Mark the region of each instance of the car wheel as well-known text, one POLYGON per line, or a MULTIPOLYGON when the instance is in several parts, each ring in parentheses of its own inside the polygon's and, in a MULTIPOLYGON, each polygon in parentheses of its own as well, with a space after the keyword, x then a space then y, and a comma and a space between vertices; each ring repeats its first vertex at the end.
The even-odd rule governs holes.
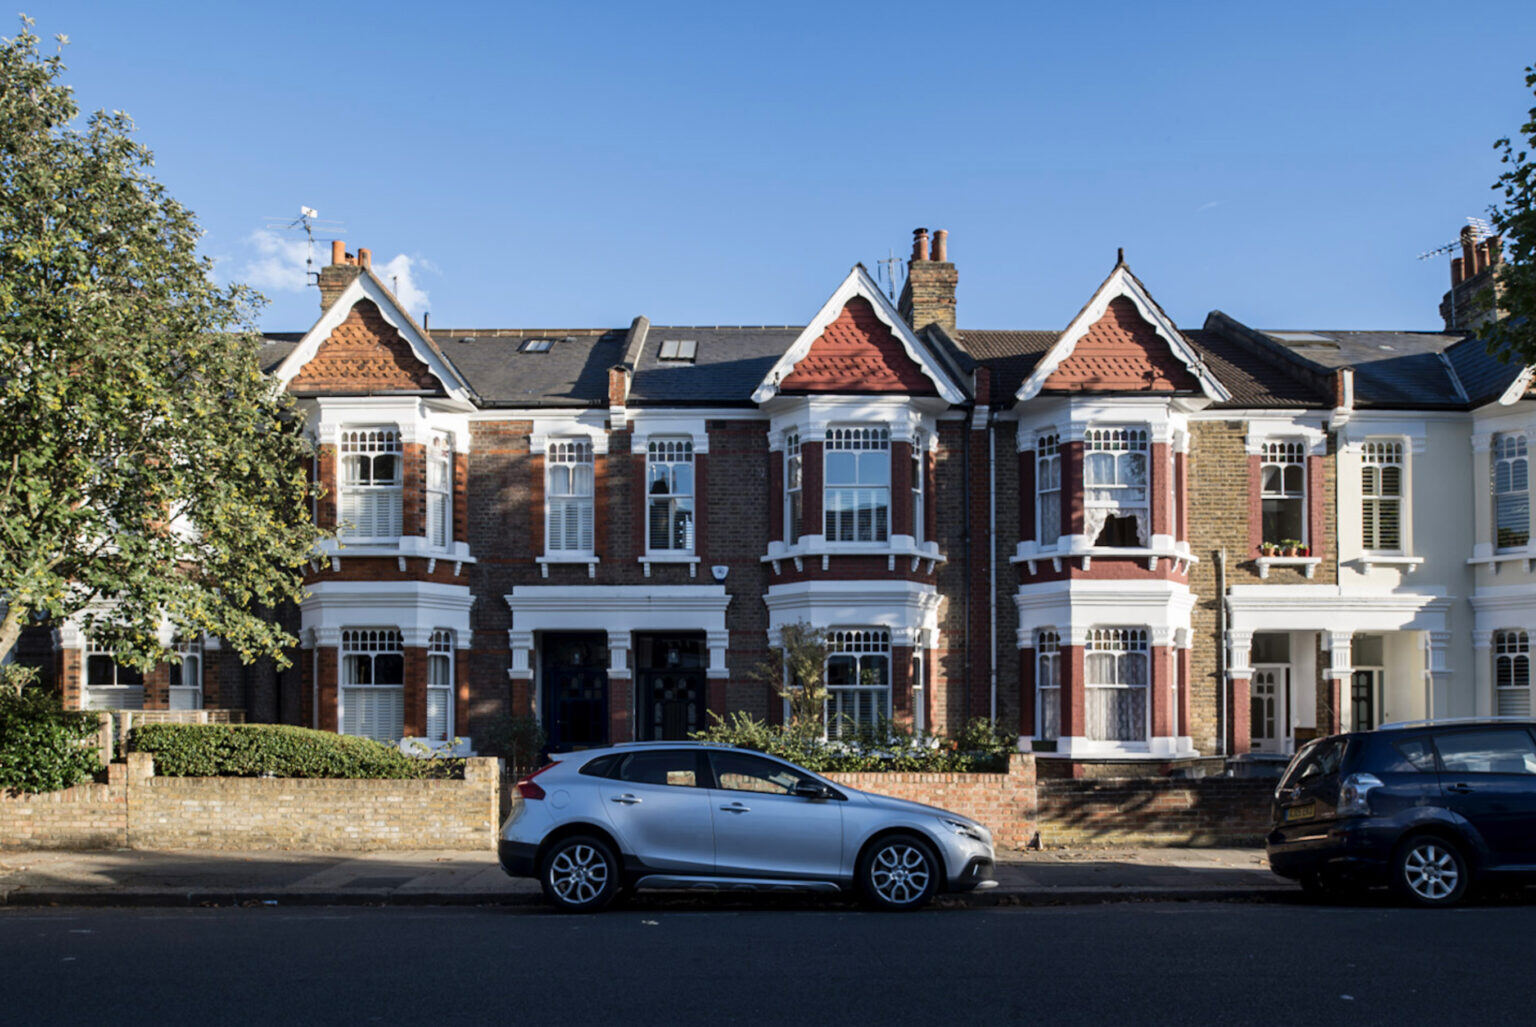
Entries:
POLYGON ((540 871, 540 880, 546 900, 561 910, 569 912, 596 912, 610 904, 617 895, 621 886, 618 861, 609 845, 595 837, 582 835, 563 839, 552 846, 545 855, 540 871))
POLYGON ((858 884, 865 900, 874 908, 895 911, 916 909, 928 903, 938 889, 941 864, 929 846, 915 837, 907 835, 893 835, 879 840, 863 854, 858 869, 858 884))
POLYGON ((1470 883, 1470 868, 1457 846, 1437 836, 1424 835, 1411 838, 1401 844, 1394 855, 1392 869, 1392 883, 1397 892, 1414 904, 1430 907, 1452 906, 1463 898, 1470 883))

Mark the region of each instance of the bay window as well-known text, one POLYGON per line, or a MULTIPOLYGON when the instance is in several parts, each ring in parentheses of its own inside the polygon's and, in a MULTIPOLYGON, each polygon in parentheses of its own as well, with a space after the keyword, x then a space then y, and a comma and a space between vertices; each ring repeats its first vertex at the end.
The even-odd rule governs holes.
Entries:
POLYGON ((452 531, 452 499, 453 485, 452 464, 453 456, 452 437, 444 433, 434 433, 428 447, 426 473, 427 529, 428 545, 438 549, 446 549, 451 541, 452 531))
POLYGON ((586 439, 568 439, 550 442, 546 457, 546 543, 548 552, 586 554, 594 553, 594 468, 592 443, 586 439))
POLYGON ((1038 437, 1036 444, 1036 505, 1038 546, 1045 547, 1057 545, 1061 532, 1061 458, 1059 433, 1052 433, 1038 437))
POLYGON ((888 540, 891 467, 889 429, 881 427, 844 427, 829 429, 825 445, 824 502, 824 530, 827 541, 846 542, 883 542, 888 540))
POLYGON ((1520 630, 1502 630, 1494 633, 1493 641, 1494 661, 1494 679, 1496 695, 1496 712, 1498 716, 1527 717, 1532 711, 1530 699, 1530 646, 1527 632, 1520 630))
POLYGON ((203 655, 201 641, 180 641, 174 647, 176 658, 169 664, 169 708, 173 710, 193 710, 203 708, 203 655))
POLYGON ((454 668, 453 631, 438 628, 430 637, 427 665, 428 676, 426 695, 426 738, 433 742, 446 742, 452 738, 454 730, 453 705, 454 668))
POLYGON ((1036 633, 1036 737, 1045 740, 1057 740, 1060 735, 1061 688, 1061 658, 1058 632, 1051 630, 1041 630, 1036 633))
POLYGON ((693 550, 695 534, 693 452, 693 441, 686 439, 654 439, 647 444, 647 547, 650 552, 667 551, 690 554, 693 550))
POLYGON ((118 709, 123 710, 138 710, 143 708, 144 692, 144 681, 142 673, 134 668, 117 662, 114 650, 102 647, 94 643, 88 643, 85 660, 85 708, 96 710, 118 709))
POLYGON ((1150 537, 1148 497, 1148 432, 1146 428, 1106 427, 1089 429, 1085 437, 1084 478, 1085 533, 1097 546, 1146 547, 1150 537))
POLYGON ((1150 687, 1148 633, 1144 628, 1111 627, 1090 629, 1085 649, 1085 696, 1086 736, 1091 740, 1117 742, 1142 742, 1148 739, 1148 703, 1150 687))
POLYGON ((1527 440, 1523 434, 1496 434, 1492 441, 1492 485, 1495 526, 1495 546, 1500 549, 1518 549, 1528 545, 1530 528, 1530 503, 1528 469, 1527 440))
POLYGON ((832 738, 849 738, 882 729, 890 717, 891 689, 891 647, 889 630, 868 628, 835 630, 828 633, 826 670, 827 700, 827 735, 832 738))
POLYGON ((915 432, 911 448, 909 476, 912 494, 912 535, 915 541, 921 543, 924 535, 924 457, 926 450, 925 440, 922 432, 915 432))
POLYGON ((1278 545, 1288 542, 1303 543, 1308 541, 1305 531, 1306 513, 1305 488, 1305 447, 1300 441, 1270 441, 1264 443, 1260 462, 1260 479, 1262 542, 1278 545))
POLYGON ((1362 545, 1367 551, 1384 552, 1401 552, 1403 548, 1402 523, 1403 481, 1404 476, 1403 443, 1394 441, 1368 441, 1362 445, 1362 545))
POLYGON ((341 434, 340 445, 342 467, 339 508, 340 517, 339 532, 342 537, 353 540, 398 540, 401 530, 403 488, 401 446, 398 430, 393 426, 344 429, 341 434))
POLYGON ((400 632, 392 629, 347 629, 342 631, 341 645, 340 732, 390 742, 398 741, 403 734, 404 690, 404 658, 400 632))
POLYGON ((784 482, 784 540, 788 545, 797 542, 801 525, 802 503, 802 463, 800 437, 797 433, 787 433, 785 437, 784 482))

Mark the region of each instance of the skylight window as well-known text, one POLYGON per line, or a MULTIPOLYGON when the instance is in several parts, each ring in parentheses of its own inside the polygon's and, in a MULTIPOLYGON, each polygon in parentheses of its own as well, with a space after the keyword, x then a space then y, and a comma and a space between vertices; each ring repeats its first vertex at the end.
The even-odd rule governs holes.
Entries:
POLYGON ((551 351, 555 339, 550 338, 532 338, 525 341, 521 347, 521 352, 532 353, 543 353, 551 351))
POLYGON ((696 358, 697 346, 696 340, 662 340, 658 356, 661 361, 694 362, 696 358))

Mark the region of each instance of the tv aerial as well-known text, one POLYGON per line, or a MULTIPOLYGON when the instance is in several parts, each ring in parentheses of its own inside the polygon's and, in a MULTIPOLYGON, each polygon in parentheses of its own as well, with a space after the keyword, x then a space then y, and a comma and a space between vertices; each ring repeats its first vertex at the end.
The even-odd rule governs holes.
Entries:
MULTIPOLYGON (((1470 242, 1476 243, 1493 236, 1495 232, 1491 224, 1485 218, 1466 216, 1467 227, 1463 229, 1461 235, 1471 234, 1470 242)), ((1453 241, 1424 252, 1418 255, 1418 260, 1427 260, 1444 254, 1453 252, 1460 249, 1463 243, 1463 238, 1459 237, 1453 241)))
POLYGON ((303 230, 307 241, 306 276, 306 285, 317 285, 319 273, 314 266, 315 233, 317 229, 326 235, 339 236, 346 234, 341 221, 333 219, 321 219, 314 208, 301 205, 299 215, 291 220, 281 216, 268 217, 266 228, 273 231, 303 230))
POLYGON ((888 249, 888 256, 877 261, 878 275, 884 284, 889 298, 892 303, 897 302, 898 284, 898 270, 904 267, 904 261, 900 258, 896 257, 894 251, 888 249))

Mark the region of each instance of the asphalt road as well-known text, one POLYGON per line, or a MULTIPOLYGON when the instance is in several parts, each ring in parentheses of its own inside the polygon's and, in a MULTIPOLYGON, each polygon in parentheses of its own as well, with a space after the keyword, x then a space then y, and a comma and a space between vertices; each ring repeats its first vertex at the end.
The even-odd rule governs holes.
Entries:
POLYGON ((657 905, 582 917, 491 909, 396 909, 0 910, 0 1023, 511 1023, 976 1023, 1012 1020, 1057 1023, 1527 1023, 1531 1016, 1530 941, 1536 908, 1528 905, 1425 912, 1381 906, 1313 907, 1296 904, 1128 903, 1087 907, 940 910, 904 915, 740 905, 704 910, 657 905))

